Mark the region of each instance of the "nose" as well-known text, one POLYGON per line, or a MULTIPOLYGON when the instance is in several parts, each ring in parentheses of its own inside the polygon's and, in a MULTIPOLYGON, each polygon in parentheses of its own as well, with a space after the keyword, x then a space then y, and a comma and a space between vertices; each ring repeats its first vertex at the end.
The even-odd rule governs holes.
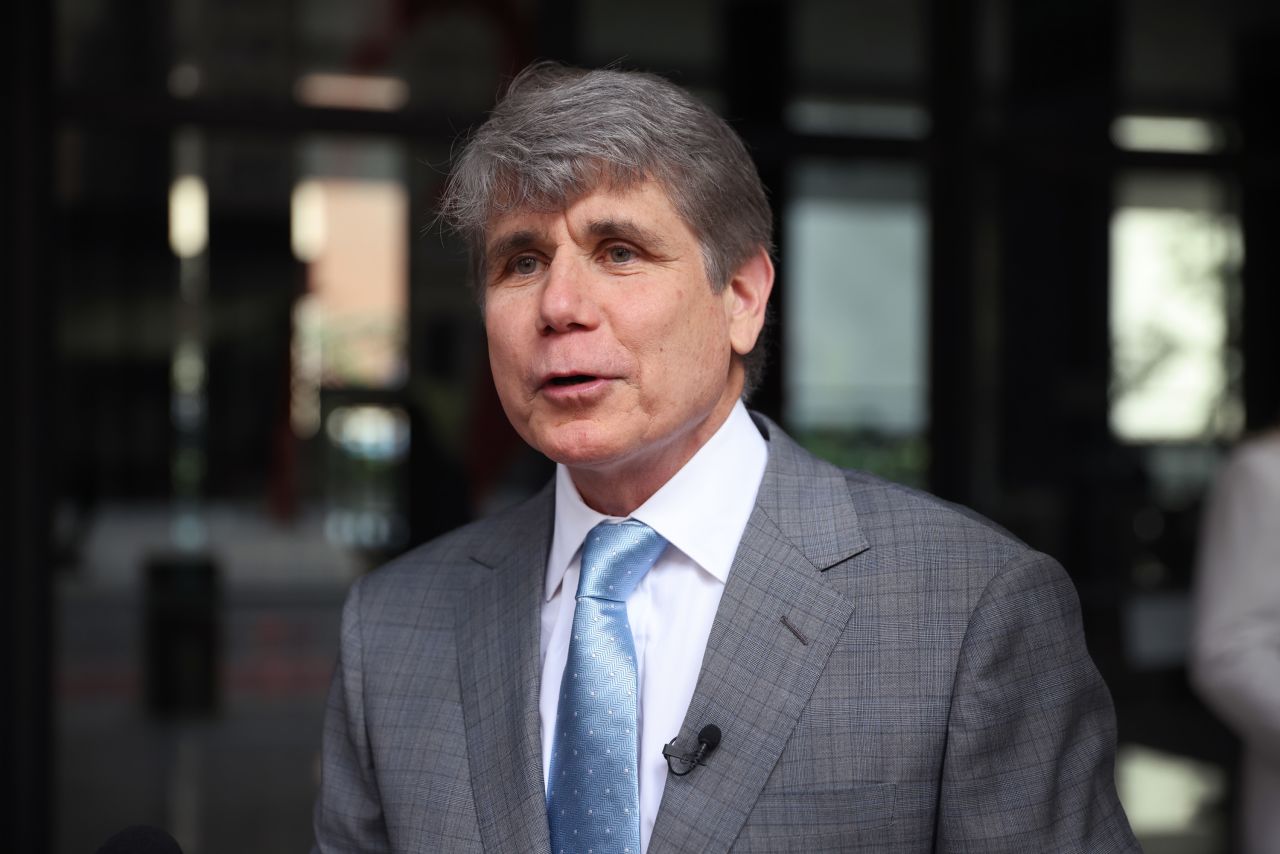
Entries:
POLYGON ((557 257, 550 263, 540 296, 539 315, 540 332, 545 335, 595 327, 599 319, 598 308, 593 297, 589 275, 577 258, 557 257))

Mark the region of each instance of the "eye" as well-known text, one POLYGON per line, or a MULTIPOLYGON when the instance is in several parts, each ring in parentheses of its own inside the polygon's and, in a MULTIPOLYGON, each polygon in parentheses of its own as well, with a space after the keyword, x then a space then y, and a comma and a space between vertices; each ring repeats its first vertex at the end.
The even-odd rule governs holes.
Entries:
POLYGON ((510 267, 513 272, 519 275, 531 275, 538 271, 538 261, 535 257, 528 255, 524 255, 516 258, 512 261, 510 267))
POLYGON ((607 248, 605 252, 605 257, 610 263, 619 264, 624 264, 636 259, 636 251, 629 247, 624 245, 615 245, 607 248))

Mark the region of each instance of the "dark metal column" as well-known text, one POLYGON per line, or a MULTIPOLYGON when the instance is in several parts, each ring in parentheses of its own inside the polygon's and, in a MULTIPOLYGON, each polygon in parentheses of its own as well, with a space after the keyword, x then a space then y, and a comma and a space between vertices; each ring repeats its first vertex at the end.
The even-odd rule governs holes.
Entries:
POLYGON ((751 399, 751 406, 777 419, 783 415, 785 403, 782 367, 785 329, 784 316, 785 266, 783 209, 787 200, 785 128, 785 107, 790 88, 790 64, 788 50, 789 6, 769 0, 735 0, 724 5, 726 59, 722 82, 726 100, 726 118, 744 139, 752 155, 773 205, 775 236, 779 256, 782 260, 770 302, 772 318, 760 345, 768 348, 769 358, 764 376, 751 399))
POLYGON ((52 355, 52 280, 49 262, 50 169, 51 3, 9 3, 3 25, 7 114, 3 153, 5 214, 0 295, 0 343, 5 382, 0 389, 0 481, 5 493, 0 505, 0 538, 5 556, 0 575, 0 621, 4 634, 0 662, 0 761, 6 794, 0 818, 6 850, 40 854, 50 849, 51 809, 52 629, 50 545, 50 383, 52 355))
POLYGON ((536 59, 548 59, 572 65, 581 63, 580 30, 581 13, 578 0, 543 0, 538 7, 536 15, 536 59))
POLYGON ((929 189, 930 232, 929 244, 930 317, 929 392, 929 488, 938 495, 964 504, 974 504, 977 425, 979 419, 976 338, 978 315, 982 310, 975 281, 975 262, 977 190, 975 42, 976 18, 972 0, 932 0, 929 11, 930 67, 929 109, 931 118, 929 189))
POLYGON ((1110 574, 1106 536, 1095 523, 1096 498, 1106 493, 1111 475, 1104 470, 1111 445, 1108 424, 1110 357, 1108 316, 1109 230, 1112 199, 1109 130, 1114 110, 1116 8, 1109 0, 1044 0, 1010 4, 1011 65, 1007 108, 1009 153, 1004 171, 1004 268, 1002 302, 1002 474, 1009 491, 1008 519, 1021 534, 1064 561, 1073 575, 1110 574))
POLYGON ((1280 246, 1275 239, 1280 230, 1280 113, 1276 108, 1276 94, 1280 89, 1280 12, 1271 3, 1251 2, 1243 18, 1238 50, 1241 121, 1244 149, 1243 165, 1242 214, 1244 245, 1243 302, 1244 395, 1248 428, 1259 429, 1280 422, 1280 246))

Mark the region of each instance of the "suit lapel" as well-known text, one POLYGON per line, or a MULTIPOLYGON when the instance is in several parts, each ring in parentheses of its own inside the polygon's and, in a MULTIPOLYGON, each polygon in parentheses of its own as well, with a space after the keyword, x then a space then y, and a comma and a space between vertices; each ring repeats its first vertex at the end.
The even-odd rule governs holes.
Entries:
POLYGON ((553 508, 553 492, 550 487, 511 518, 501 542, 486 543, 472 559, 493 569, 488 578, 478 584, 458 614, 458 647, 461 694, 472 785, 479 826, 486 851, 518 853, 549 850, 542 771, 539 711, 540 655, 540 611, 553 508))
POLYGON ((736 556, 708 642, 697 686, 677 744, 688 751, 696 747, 696 733, 709 722, 721 728, 722 743, 704 766, 683 777, 669 776, 648 851, 727 851, 738 834, 777 761, 839 637, 853 613, 853 603, 825 583, 821 571, 866 549, 842 472, 806 454, 771 423, 760 420, 770 442, 770 458, 756 504, 736 556))

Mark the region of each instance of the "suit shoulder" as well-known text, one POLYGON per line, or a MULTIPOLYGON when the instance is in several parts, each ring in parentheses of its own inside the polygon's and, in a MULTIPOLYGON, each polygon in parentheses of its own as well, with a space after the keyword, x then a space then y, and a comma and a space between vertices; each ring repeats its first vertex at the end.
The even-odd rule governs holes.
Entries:
POLYGON ((379 609, 398 603, 415 603, 419 607, 453 607, 459 597, 464 595, 480 580, 488 576, 493 559, 503 554, 503 543, 511 542, 512 531, 527 527, 542 515, 547 496, 544 492, 515 507, 475 521, 445 533, 404 553, 370 572, 357 581, 362 605, 379 609))
POLYGON ((897 576, 900 583, 957 585, 956 575, 964 575, 963 587, 983 586, 1003 567, 1026 563, 1055 565, 1051 558, 1037 553, 1000 526, 971 509, 863 471, 839 468, 803 448, 772 422, 757 415, 757 422, 771 442, 771 466, 776 466, 772 488, 783 513, 790 512, 789 526, 793 529, 823 528, 826 539, 842 538, 846 544, 865 539, 867 549, 854 562, 858 570, 897 576), (815 517, 828 513, 835 518, 814 526, 815 517))
POLYGON ((893 482, 862 471, 844 470, 845 479, 861 525, 870 545, 882 555, 893 554, 912 563, 942 564, 980 574, 994 575, 1001 567, 1026 561, 1053 563, 1052 559, 1035 551, 1003 527, 968 507, 944 500, 921 490, 893 482))
POLYGON ((958 642, 978 609, 985 605, 997 611, 1022 609, 1026 600, 1023 591, 1039 591, 1036 595, 1069 608, 1074 606, 1074 584, 1055 559, 1035 550, 992 521, 969 508, 946 501, 925 492, 861 472, 846 471, 845 480, 868 548, 840 566, 826 571, 827 580, 853 601, 876 602, 880 612, 911 627, 926 613, 958 642))

